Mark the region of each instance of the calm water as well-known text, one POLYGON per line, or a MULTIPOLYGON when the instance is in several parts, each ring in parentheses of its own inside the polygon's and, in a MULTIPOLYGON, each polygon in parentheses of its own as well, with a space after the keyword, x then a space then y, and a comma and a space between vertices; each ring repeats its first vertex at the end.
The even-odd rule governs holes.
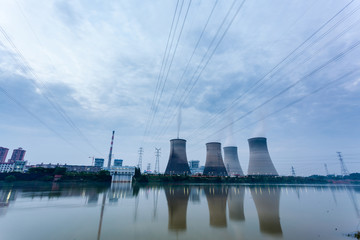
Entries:
POLYGON ((360 218, 359 202, 360 186, 321 186, 309 185, 305 186, 257 185, 174 185, 134 188, 127 184, 118 184, 110 186, 78 186, 49 184, 34 186, 12 186, 0 185, 0 239, 8 240, 41 239, 221 239, 349 239, 345 234, 359 230, 360 218))

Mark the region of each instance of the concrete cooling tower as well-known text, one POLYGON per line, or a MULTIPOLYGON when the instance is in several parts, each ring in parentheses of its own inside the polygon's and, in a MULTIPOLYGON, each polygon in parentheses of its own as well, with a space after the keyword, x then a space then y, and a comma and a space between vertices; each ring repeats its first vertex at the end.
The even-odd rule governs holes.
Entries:
POLYGON ((229 176, 244 176, 243 171, 242 171, 238 157, 237 148, 236 146, 229 146, 223 148, 224 150, 224 161, 227 172, 229 176))
POLYGON ((187 208, 189 197, 190 188, 185 186, 183 187, 166 187, 165 189, 165 193, 168 205, 168 211, 169 215, 168 222, 168 229, 171 231, 185 231, 186 229, 186 220, 187 208))
POLYGON ((168 163, 165 172, 165 174, 170 175, 187 174, 191 174, 187 159, 186 152, 186 140, 182 139, 173 139, 171 140, 170 141, 170 154, 168 163))
POLYGON ((222 158, 221 149, 221 143, 217 142, 211 142, 206 144, 207 153, 205 166, 203 174, 205 175, 212 176, 226 176, 228 175, 222 158))
POLYGON ((216 186, 205 186, 204 190, 208 204, 210 220, 210 226, 222 228, 223 227, 227 227, 226 207, 227 197, 227 190, 224 186, 220 187, 216 186))
POLYGON ((266 138, 262 137, 255 137, 257 138, 252 138, 248 139, 250 154, 248 171, 248 175, 264 175, 277 176, 278 174, 273 164, 268 151, 266 138))
POLYGON ((253 198, 257 211, 259 219, 260 231, 265 234, 281 236, 282 235, 282 231, 279 214, 280 189, 275 187, 271 187, 265 188, 260 187, 260 188, 250 188, 252 198, 253 198))
POLYGON ((228 204, 229 214, 229 218, 234 221, 245 221, 244 208, 245 187, 241 186, 241 187, 236 186, 238 187, 230 187, 228 191, 228 204))

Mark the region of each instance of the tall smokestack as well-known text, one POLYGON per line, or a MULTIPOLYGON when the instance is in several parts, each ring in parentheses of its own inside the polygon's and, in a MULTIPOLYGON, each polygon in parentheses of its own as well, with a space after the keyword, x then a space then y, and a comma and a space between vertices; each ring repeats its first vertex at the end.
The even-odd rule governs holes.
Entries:
POLYGON ((212 176, 227 176, 227 172, 222 158, 221 149, 221 143, 217 142, 211 142, 206 144, 207 153, 205 166, 203 174, 205 175, 212 176))
POLYGON ((181 174, 191 174, 187 159, 186 152, 186 140, 182 139, 173 139, 171 140, 170 141, 170 154, 168 163, 165 172, 165 174, 171 175, 176 174, 174 175, 181 174))
POLYGON ((278 174, 273 164, 268 151, 266 138, 262 137, 255 137, 257 138, 252 138, 248 139, 250 154, 248 171, 248 175, 263 175, 278 176, 278 174))
POLYGON ((112 151, 113 147, 114 135, 115 131, 112 132, 112 137, 110 149, 108 161, 108 166, 107 166, 109 170, 111 165, 112 151))
POLYGON ((223 148, 224 150, 224 161, 227 172, 229 176, 244 176, 238 157, 237 148, 236 146, 229 146, 223 148))

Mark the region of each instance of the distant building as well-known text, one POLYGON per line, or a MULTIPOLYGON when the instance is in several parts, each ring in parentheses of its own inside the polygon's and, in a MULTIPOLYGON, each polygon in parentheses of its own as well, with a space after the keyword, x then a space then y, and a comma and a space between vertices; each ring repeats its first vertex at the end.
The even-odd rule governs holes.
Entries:
POLYGON ((190 162, 189 160, 189 165, 190 169, 193 168, 199 168, 199 165, 200 161, 198 160, 191 160, 190 162))
POLYGON ((8 152, 9 149, 8 148, 0 147, 0 163, 5 163, 6 161, 6 159, 8 152))
POLYGON ((0 163, 0 173, 3 173, 12 172, 15 164, 13 163, 0 163))
POLYGON ((112 182, 131 182, 132 180, 132 178, 135 174, 135 166, 121 166, 117 167, 113 166, 110 170, 110 174, 112 177, 112 182))
POLYGON ((24 172, 27 161, 16 161, 13 163, 0 163, 0 173, 17 172, 24 172))
POLYGON ((14 149, 10 160, 8 161, 11 163, 16 163, 14 162, 18 160, 20 161, 24 161, 24 155, 25 157, 26 150, 25 150, 20 147, 18 149, 14 149))
POLYGON ((201 166, 200 168, 200 161, 198 160, 193 160, 189 161, 189 167, 192 175, 201 174, 202 174, 204 170, 204 166, 201 166))
POLYGON ((121 159, 114 159, 114 166, 117 167, 121 167, 123 163, 123 160, 121 159))
POLYGON ((102 158, 95 158, 95 162, 94 166, 99 167, 101 167, 101 169, 104 165, 104 159, 102 158))
POLYGON ((24 172, 25 170, 25 168, 27 161, 23 161, 17 160, 16 162, 15 160, 13 171, 16 172, 24 172))
POLYGON ((98 172, 103 168, 96 166, 77 165, 71 165, 63 164, 65 165, 59 164, 54 164, 48 163, 50 164, 46 164, 40 163, 42 164, 31 165, 33 166, 27 166, 27 168, 35 168, 39 167, 46 168, 54 168, 59 167, 66 168, 66 171, 69 172, 98 172))

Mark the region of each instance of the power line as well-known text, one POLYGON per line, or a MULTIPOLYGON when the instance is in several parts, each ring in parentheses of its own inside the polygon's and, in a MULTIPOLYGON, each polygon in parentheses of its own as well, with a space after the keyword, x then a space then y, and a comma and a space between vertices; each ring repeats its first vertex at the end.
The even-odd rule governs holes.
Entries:
MULTIPOLYGON (((101 155, 103 154, 99 152, 96 148, 88 139, 76 125, 65 111, 56 100, 50 89, 46 85, 37 75, 33 70, 29 64, 27 60, 22 53, 16 46, 12 40, 5 31, 1 25, 0 27, 0 31, 10 45, 15 51, 20 61, 11 54, 11 56, 14 60, 14 61, 18 63, 20 68, 26 73, 29 73, 34 77, 30 79, 35 86, 39 89, 45 89, 45 92, 41 90, 41 95, 46 99, 53 108, 72 129, 74 129, 77 134, 94 150, 101 155), (40 81, 41 85, 38 84, 40 81)), ((4 48, 6 46, 3 44, 4 48)))
POLYGON ((337 61, 352 51, 357 47, 360 45, 360 41, 357 41, 356 43, 352 45, 344 51, 343 51, 319 66, 304 76, 287 87, 279 92, 249 111, 242 115, 231 123, 226 125, 207 137, 208 138, 220 132, 234 123, 237 122, 251 114, 258 109, 266 105, 286 92, 297 85, 302 81, 308 78, 323 69, 330 64, 337 61))
POLYGON ((150 106, 148 117, 148 120, 146 121, 146 125, 144 133, 142 142, 144 141, 144 137, 147 135, 153 110, 154 110, 155 103, 157 96, 158 89, 160 85, 161 75, 164 67, 165 61, 167 55, 170 38, 172 34, 173 27, 177 11, 179 2, 179 0, 177 0, 176 6, 175 9, 173 16, 171 25, 164 53, 162 60, 161 67, 159 73, 155 90, 151 105, 150 106))
MULTIPOLYGON (((208 48, 201 61, 198 65, 184 91, 183 92, 182 96, 181 96, 175 109, 177 109, 181 108, 189 96, 192 90, 198 81, 202 73, 205 69, 225 36, 232 24, 238 14, 242 8, 245 2, 245 0, 243 0, 239 6, 230 20, 230 21, 226 27, 212 51, 210 51, 210 50, 221 30, 227 19, 230 15, 230 13, 234 6, 237 1, 235 0, 231 6, 216 33, 208 48), (209 55, 208 57, 208 53, 210 53, 209 55)), ((172 122, 175 116, 174 113, 173 115, 165 126, 160 134, 161 135, 163 135, 167 130, 169 126, 170 122, 172 122)))
MULTIPOLYGON (((271 79, 279 70, 281 65, 287 61, 289 65, 289 60, 291 56, 293 60, 297 57, 304 53, 306 48, 312 45, 310 45, 293 57, 292 56, 302 47, 309 41, 318 33, 347 8, 353 1, 352 1, 347 4, 334 15, 323 24, 300 44, 294 49, 284 58, 279 62, 269 71, 258 80, 249 88, 242 94, 239 97, 235 98, 229 106, 219 111, 204 124, 199 128, 198 128, 191 133, 190 136, 194 135, 197 131, 203 129, 211 124, 213 125, 217 122, 213 121, 220 116, 222 116, 224 112, 231 110, 235 105, 241 99, 246 95, 253 90, 259 88, 264 84, 257 85, 267 79, 271 79)), ((352 14, 360 8, 358 6, 356 9, 338 22, 330 30, 334 29, 334 27, 345 19, 352 15, 352 14)), ((329 30, 312 43, 313 44, 318 41, 329 33, 329 30)))

